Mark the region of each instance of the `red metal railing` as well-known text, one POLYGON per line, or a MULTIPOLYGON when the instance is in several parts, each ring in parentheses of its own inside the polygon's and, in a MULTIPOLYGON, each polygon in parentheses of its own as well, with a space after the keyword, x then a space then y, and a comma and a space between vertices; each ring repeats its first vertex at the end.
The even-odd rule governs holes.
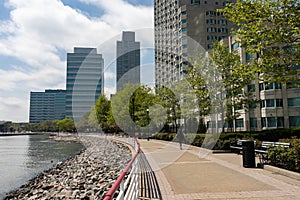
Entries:
POLYGON ((137 148, 136 153, 129 163, 127 165, 123 171, 122 171, 120 175, 116 181, 112 186, 109 191, 105 195, 103 200, 111 200, 115 192, 119 189, 121 184, 124 180, 124 178, 128 172, 132 167, 132 166, 140 152, 140 145, 136 138, 135 137, 135 141, 137 145, 137 148))

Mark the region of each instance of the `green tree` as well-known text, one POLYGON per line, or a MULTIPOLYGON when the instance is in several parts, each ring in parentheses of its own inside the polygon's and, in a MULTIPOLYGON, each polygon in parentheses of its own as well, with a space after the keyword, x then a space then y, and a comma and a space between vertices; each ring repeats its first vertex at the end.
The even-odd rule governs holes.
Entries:
POLYGON ((95 106, 96 120, 97 118, 98 123, 103 130, 105 131, 108 127, 108 121, 107 123, 110 107, 111 107, 110 102, 106 97, 104 94, 101 94, 98 99, 95 106))
POLYGON ((73 133, 76 131, 74 122, 72 118, 65 118, 65 119, 58 121, 59 131, 61 131, 73 133))
POLYGON ((225 17, 237 25, 239 29, 233 33, 237 35, 238 41, 248 54, 252 54, 257 55, 258 59, 253 60, 250 67, 247 68, 248 72, 254 74, 259 74, 261 79, 268 82, 285 82, 299 79, 294 75, 298 75, 297 68, 300 64, 300 49, 299 45, 300 35, 299 23, 300 19, 299 8, 299 0, 237 0, 237 3, 228 4, 222 11, 225 17))
MULTIPOLYGON (((167 117, 167 123, 169 123, 173 124, 173 127, 175 127, 175 132, 177 132, 178 125, 178 121, 180 118, 181 113, 180 106, 180 99, 174 94, 170 88, 166 87, 157 87, 156 89, 156 93, 157 97, 156 102, 161 105, 165 109, 167 117)), ((158 119, 162 121, 165 121, 161 119, 160 119, 159 115, 158 118, 158 119)))
POLYGON ((86 131, 90 128, 89 124, 89 120, 88 122, 90 113, 89 111, 88 113, 84 114, 82 118, 77 122, 75 122, 77 130, 78 131, 86 131))
POLYGON ((114 122, 124 131, 128 133, 139 132, 139 128, 134 125, 133 122, 139 127, 143 127, 148 125, 150 121, 148 109, 154 104, 154 100, 155 98, 150 87, 131 84, 127 84, 123 90, 117 92, 117 94, 111 99, 112 112, 108 111, 110 123, 114 122))
POLYGON ((217 71, 220 77, 221 77, 222 85, 225 88, 218 90, 224 93, 220 95, 221 97, 221 119, 225 119, 225 122, 229 124, 234 125, 234 120, 240 116, 239 108, 246 109, 250 103, 256 102, 256 100, 251 97, 251 93, 245 91, 245 87, 255 78, 254 74, 248 72, 248 63, 244 64, 241 61, 240 55, 235 51, 229 51, 229 47, 223 44, 215 43, 213 49, 211 53, 211 57, 215 65, 217 71))
POLYGON ((91 110, 88 117, 88 123, 89 127, 90 127, 97 130, 101 127, 99 127, 99 122, 97 116, 96 110, 96 106, 93 106, 91 109, 91 110))

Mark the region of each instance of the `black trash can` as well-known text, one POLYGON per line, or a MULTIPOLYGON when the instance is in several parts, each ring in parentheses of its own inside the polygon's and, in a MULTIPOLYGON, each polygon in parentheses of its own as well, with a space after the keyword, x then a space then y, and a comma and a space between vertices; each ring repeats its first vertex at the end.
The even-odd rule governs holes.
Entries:
POLYGON ((255 152, 254 141, 250 141, 251 140, 247 141, 243 141, 242 144, 243 160, 243 167, 248 168, 254 168, 256 166, 255 159, 255 152))

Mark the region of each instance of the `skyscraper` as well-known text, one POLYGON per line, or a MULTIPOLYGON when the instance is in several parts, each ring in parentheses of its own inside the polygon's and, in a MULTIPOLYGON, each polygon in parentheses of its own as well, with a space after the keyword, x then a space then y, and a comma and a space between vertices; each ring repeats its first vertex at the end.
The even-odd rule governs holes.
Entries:
POLYGON ((155 0, 154 5, 155 42, 155 78, 157 86, 162 86, 173 82, 182 78, 186 72, 186 67, 188 64, 189 57, 191 52, 196 53, 199 49, 197 46, 195 49, 195 43, 200 46, 201 46, 204 51, 212 48, 213 41, 217 41, 222 39, 229 35, 230 29, 233 27, 231 23, 227 21, 217 9, 223 9, 227 3, 235 0, 216 0, 212 1, 208 0, 155 0))
POLYGON ((72 118, 77 121, 86 113, 90 111, 92 106, 94 106, 96 101, 101 93, 103 93, 104 83, 103 77, 104 59, 102 58, 102 54, 98 54, 96 48, 84 48, 74 47, 74 53, 67 53, 67 63, 66 100, 66 117, 72 118))
POLYGON ((37 123, 48 120, 60 120, 65 118, 65 112, 66 94, 66 90, 45 90, 45 92, 31 92, 30 95, 30 107, 29 122, 32 123, 37 123))
POLYGON ((117 91, 118 91, 124 88, 127 83, 140 83, 140 42, 136 42, 135 39, 135 32, 131 32, 127 31, 122 33, 122 41, 117 41, 117 74, 117 91))

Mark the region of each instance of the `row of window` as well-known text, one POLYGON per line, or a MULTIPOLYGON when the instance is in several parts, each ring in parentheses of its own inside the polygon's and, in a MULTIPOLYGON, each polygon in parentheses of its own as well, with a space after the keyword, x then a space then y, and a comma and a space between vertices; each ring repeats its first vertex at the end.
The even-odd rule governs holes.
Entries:
POLYGON ((214 11, 206 11, 206 16, 223 16, 223 13, 214 11))
MULTIPOLYGON (((199 4, 202 2, 199 0, 191 0, 191 4, 199 4)), ((230 3, 230 1, 225 1, 221 3, 223 4, 221 5, 226 6, 227 3, 230 3)), ((215 1, 215 5, 219 5, 219 2, 217 1, 215 1)), ((206 0, 202 3, 207 4, 208 0, 207 2, 206 0)))
POLYGON ((220 28, 212 27, 208 27, 207 30, 207 32, 212 32, 227 33, 228 31, 228 29, 226 28, 220 28))
MULTIPOLYGON (((282 84, 280 83, 259 83, 259 91, 270 90, 278 89, 282 89, 282 84)), ((251 84, 247 86, 248 90, 248 92, 252 92, 251 93, 255 92, 255 85, 253 84, 251 84)), ((296 83, 288 82, 287 85, 287 89, 294 88, 296 83)), ((215 40, 216 38, 216 36, 207 36, 207 40, 215 40)))
MULTIPOLYGON (((261 120, 261 127, 264 128, 283 128, 284 126, 284 117, 262 117, 261 120)), ((290 116, 289 119, 289 127, 291 128, 300 126, 300 116, 290 116)), ((244 123, 244 119, 242 118, 240 119, 236 119, 235 122, 235 127, 238 128, 244 128, 245 124, 244 123)), ((250 128, 258 128, 257 118, 250 118, 250 128)), ((208 121, 207 123, 207 127, 210 128, 216 128, 217 126, 216 121, 208 121)), ((233 128, 233 124, 231 123, 225 122, 224 124, 224 128, 233 128)), ((223 123, 220 121, 218 121, 218 127, 221 128, 223 123)))
MULTIPOLYGON (((261 100, 260 104, 261 108, 276 107, 283 107, 283 100, 281 99, 264 99, 266 100, 261 100)), ((300 98, 288 98, 288 107, 300 107, 300 98)), ((254 103, 252 104, 250 104, 249 107, 250 109, 254 109, 256 108, 256 104, 254 103)), ((242 107, 238 108, 241 109, 242 109, 242 107)))
POLYGON ((222 20, 208 19, 206 21, 207 24, 214 24, 227 25, 227 20, 221 19, 222 20))
POLYGON ((208 35, 207 38, 207 40, 218 40, 219 41, 225 38, 225 36, 218 36, 208 35))

